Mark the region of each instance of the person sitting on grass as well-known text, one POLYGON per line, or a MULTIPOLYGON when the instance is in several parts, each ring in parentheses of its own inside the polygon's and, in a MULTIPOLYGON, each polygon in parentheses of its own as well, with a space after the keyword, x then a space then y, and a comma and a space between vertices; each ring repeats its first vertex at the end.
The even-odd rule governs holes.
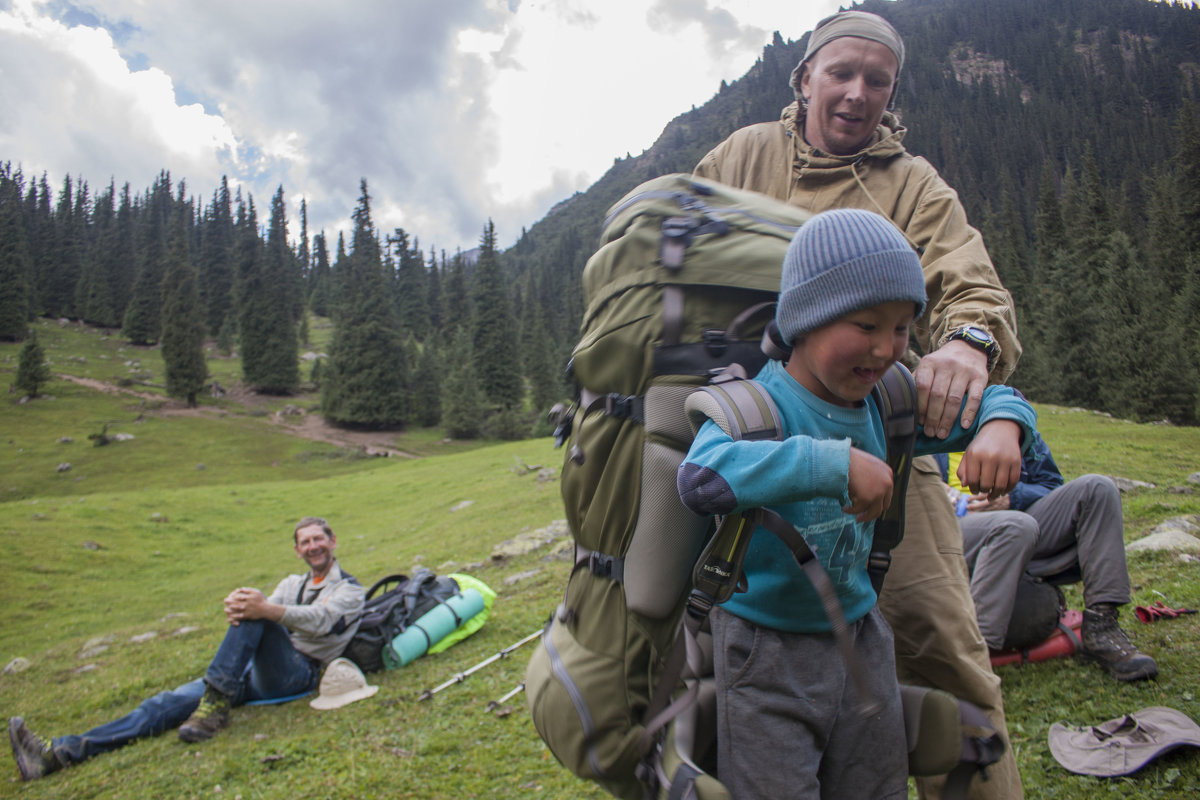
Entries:
POLYGON ((357 630, 364 603, 364 590, 353 576, 343 572, 334 554, 337 539, 325 519, 306 516, 294 527, 295 554, 309 566, 309 572, 287 576, 268 597, 255 588, 236 588, 224 600, 224 613, 230 626, 204 677, 151 697, 127 715, 78 735, 57 736, 47 742, 28 729, 22 717, 9 718, 9 737, 22 780, 33 780, 141 738, 157 735, 177 725, 179 738, 190 743, 208 740, 229 724, 231 707, 254 701, 282 700, 310 692, 317 687, 323 667, 339 656, 357 630))
MULTIPOLYGON (((817 214, 799 229, 785 255, 775 323, 792 349, 785 365, 772 360, 756 376, 778 406, 784 440, 734 440, 710 419, 701 426, 676 476, 683 504, 700 515, 724 514, 769 506, 796 527, 828 573, 863 664, 871 697, 861 697, 842 660, 820 597, 783 542, 769 531, 755 529, 743 564, 747 588, 713 610, 711 618, 717 687, 717 775, 733 797, 906 798, 907 752, 891 630, 882 617, 867 569, 874 522, 890 505, 894 476, 887 462, 884 426, 877 405, 867 400, 872 388, 908 347, 910 326, 926 304, 925 283, 917 253, 891 221, 865 209, 838 209, 817 214), (882 710, 864 719, 857 707, 873 700, 882 710)), ((945 440, 919 433, 916 453, 966 450, 961 471, 964 482, 986 495, 1007 492, 1020 476, 1021 443, 1033 441, 1035 411, 1009 387, 989 386, 984 392, 977 416, 969 429, 956 423, 945 440)))
MULTIPOLYGON (((981 633, 992 651, 1003 650, 1023 571, 1054 584, 1081 582, 1084 608, 1080 633, 1081 657, 1103 666, 1117 681, 1137 681, 1156 677, 1158 670, 1154 658, 1140 651, 1118 623, 1118 608, 1130 602, 1131 588, 1125 553, 1122 506, 1119 490, 1109 477, 1093 473, 1065 482, 1047 444, 1038 436, 1030 453, 1023 459, 1020 479, 1010 493, 994 497, 970 496, 965 515, 959 519, 971 582, 971 592, 981 633)), ((955 453, 941 461, 944 481, 963 492, 954 475, 955 453)))

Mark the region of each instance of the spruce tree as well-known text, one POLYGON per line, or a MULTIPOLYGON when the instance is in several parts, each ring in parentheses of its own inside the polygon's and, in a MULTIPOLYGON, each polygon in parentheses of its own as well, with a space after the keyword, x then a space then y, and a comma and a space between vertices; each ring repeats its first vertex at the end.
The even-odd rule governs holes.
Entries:
POLYGON ((547 411, 562 398, 563 393, 559 376, 561 371, 555 368, 553 341, 546 328, 540 304, 532 301, 530 313, 526 316, 525 323, 522 327, 522 354, 524 361, 524 373, 527 377, 531 393, 533 410, 541 414, 547 411))
POLYGON ((149 195, 138 226, 138 273, 133 285, 132 295, 123 320, 122 335, 135 345, 149 345, 157 343, 161 335, 161 315, 162 279, 166 245, 166 236, 172 205, 170 175, 164 171, 160 174, 149 195))
POLYGON ((299 386, 299 373, 297 331, 293 316, 294 286, 291 282, 294 258, 286 239, 286 219, 282 186, 272 200, 267 242, 264 247, 259 241, 251 210, 251 222, 240 231, 239 288, 239 336, 244 380, 258 391, 270 394, 289 394, 299 386))
POLYGON ((313 238, 313 263, 310 275, 308 293, 308 302, 310 310, 319 317, 327 317, 331 315, 332 274, 325 234, 321 232, 313 238))
POLYGON ((53 220, 53 241, 51 255, 47 262, 48 270, 41 277, 40 293, 47 315, 63 317, 75 317, 75 289, 81 276, 80 240, 75 217, 75 187, 72 179, 69 175, 64 178, 53 220))
POLYGON ((15 388, 31 397, 38 396, 41 386, 51 379, 51 373, 35 331, 30 331, 30 335, 20 352, 17 373, 13 384, 15 388))
POLYGON ((415 241, 410 248, 408 234, 401 228, 396 228, 393 240, 397 262, 395 287, 400 323, 404 332, 422 341, 429 334, 430 318, 428 311, 428 287, 421 253, 415 241))
POLYGON ((481 433, 484 414, 484 400, 476 378, 470 336, 465 329, 459 329, 454 335, 451 346, 454 357, 448 360, 442 385, 442 424, 448 436, 458 439, 468 439, 477 437, 481 433))
POLYGON ((496 249, 495 225, 489 220, 480 239, 480 255, 475 267, 473 302, 475 311, 473 323, 473 348, 476 375, 488 405, 504 409, 512 409, 520 404, 522 397, 521 367, 517 344, 517 332, 508 292, 508 283, 501 267, 496 249))
POLYGON ((205 211, 200 240, 199 256, 197 264, 198 277, 206 330, 211 334, 218 333, 234 307, 234 284, 235 280, 234 251, 235 230, 232 205, 227 177, 223 176, 219 190, 214 191, 211 203, 205 211))
POLYGON ((438 347, 436 338, 431 337, 426 339, 419 347, 415 368, 410 385, 409 404, 413 423, 423 427, 431 427, 441 422, 443 370, 446 356, 438 347))
POLYGON ((21 341, 27 336, 30 316, 30 277, 32 270, 32 261, 21 216, 21 194, 18 182, 0 172, 0 340, 21 341))
POLYGON ((204 329, 203 314, 196 279, 196 272, 189 258, 185 213, 190 206, 181 206, 176 211, 171 225, 164 272, 162 312, 162 348, 166 377, 167 395, 186 400, 189 407, 195 407, 207 376, 207 367, 204 351, 204 329))
POLYGON ((454 332, 461 328, 468 327, 471 322, 472 303, 467 284, 465 258, 461 252, 457 252, 450 262, 448 271, 443 268, 442 299, 442 310, 441 315, 443 320, 442 331, 448 337, 452 337, 454 332))
POLYGON ((355 224, 351 253, 345 260, 339 259, 337 274, 339 289, 334 310, 334 333, 327 364, 322 371, 322 415, 329 422, 340 425, 384 428, 401 426, 408 421, 407 398, 409 371, 397 314, 388 292, 379 242, 370 214, 370 199, 366 182, 363 178, 359 201, 353 216, 355 224))
POLYGON ((116 328, 122 319, 115 300, 116 278, 118 267, 116 203, 115 186, 111 181, 106 190, 95 201, 92 213, 94 236, 78 293, 78 304, 81 317, 88 323, 108 328, 116 328))

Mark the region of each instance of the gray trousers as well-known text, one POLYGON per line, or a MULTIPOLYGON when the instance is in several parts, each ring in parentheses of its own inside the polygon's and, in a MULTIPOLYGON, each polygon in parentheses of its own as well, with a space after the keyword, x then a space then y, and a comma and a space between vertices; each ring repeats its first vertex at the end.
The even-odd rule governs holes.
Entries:
POLYGON ((907 796, 907 747, 890 631, 877 608, 849 627, 861 660, 871 699, 883 704, 879 713, 863 719, 859 710, 860 696, 831 634, 785 633, 755 625, 716 607, 712 613, 718 725, 718 776, 735 800, 841 800, 845 799, 902 800, 907 796))
POLYGON ((1017 584, 1023 570, 1039 577, 1050 578, 1078 572, 1085 607, 1101 603, 1126 604, 1130 598, 1130 586, 1125 556, 1121 499, 1115 484, 1105 476, 1090 474, 1068 482, 1033 504, 1027 511, 972 512, 959 520, 963 535, 964 553, 971 576, 971 593, 981 634, 991 649, 1000 649, 1011 617, 1017 584))

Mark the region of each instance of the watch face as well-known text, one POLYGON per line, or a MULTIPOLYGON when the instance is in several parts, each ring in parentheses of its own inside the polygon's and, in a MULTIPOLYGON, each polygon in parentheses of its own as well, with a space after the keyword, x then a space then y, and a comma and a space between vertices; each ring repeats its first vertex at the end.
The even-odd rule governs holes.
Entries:
POLYGON ((992 338, 989 332, 981 328, 973 326, 968 326, 964 328, 964 333, 967 334, 984 342, 991 342, 992 338))

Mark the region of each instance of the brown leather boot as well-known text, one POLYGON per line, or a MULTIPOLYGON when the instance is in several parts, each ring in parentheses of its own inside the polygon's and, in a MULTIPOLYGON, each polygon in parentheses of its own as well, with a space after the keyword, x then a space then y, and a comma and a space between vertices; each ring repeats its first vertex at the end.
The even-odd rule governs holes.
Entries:
POLYGON ((62 768, 63 764, 55 754, 51 746, 27 728, 22 717, 9 718, 8 726, 10 741, 14 757, 23 781, 29 781, 41 778, 62 768))
POLYGON ((1153 678, 1157 675, 1157 666, 1154 659, 1138 650, 1130 641, 1127 634, 1119 627, 1117 605, 1105 603, 1084 608, 1081 632, 1081 655, 1086 659, 1095 661, 1108 669, 1118 681, 1132 681, 1153 678))
POLYGON ((178 737, 185 742, 194 743, 210 739, 229 724, 231 703, 231 698, 208 685, 197 709, 178 729, 178 737))

